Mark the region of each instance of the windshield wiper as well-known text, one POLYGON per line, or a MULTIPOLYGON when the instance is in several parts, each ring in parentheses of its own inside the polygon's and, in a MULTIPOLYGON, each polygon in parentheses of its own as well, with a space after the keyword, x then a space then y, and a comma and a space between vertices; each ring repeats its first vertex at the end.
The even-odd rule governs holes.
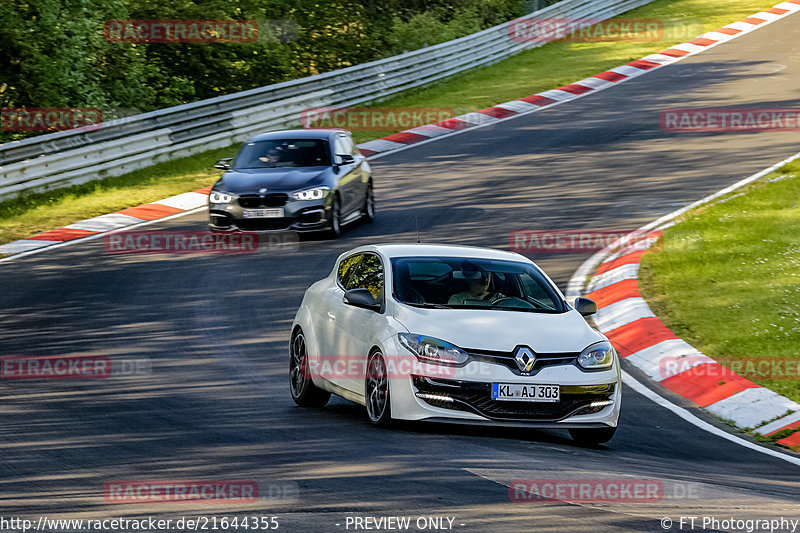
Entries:
POLYGON ((553 313, 554 310, 542 308, 534 308, 512 307, 497 306, 493 306, 489 309, 496 310, 505 310, 526 312, 541 313, 553 313))

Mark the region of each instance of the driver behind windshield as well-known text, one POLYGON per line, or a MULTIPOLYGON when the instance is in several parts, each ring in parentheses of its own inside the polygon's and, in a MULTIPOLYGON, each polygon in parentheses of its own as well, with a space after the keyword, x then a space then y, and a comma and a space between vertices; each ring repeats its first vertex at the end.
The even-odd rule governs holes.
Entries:
POLYGON ((490 293, 489 288, 491 284, 492 274, 480 268, 476 265, 472 263, 466 263, 462 265, 462 273, 464 278, 470 282, 469 288, 465 291, 452 295, 448 301, 448 305, 463 305, 469 301, 480 300, 485 300, 492 301, 505 296, 499 293, 490 293))
POLYGON ((274 166, 281 161, 281 151, 277 148, 272 148, 267 152, 266 156, 259 157, 258 159, 263 162, 270 166, 274 166))

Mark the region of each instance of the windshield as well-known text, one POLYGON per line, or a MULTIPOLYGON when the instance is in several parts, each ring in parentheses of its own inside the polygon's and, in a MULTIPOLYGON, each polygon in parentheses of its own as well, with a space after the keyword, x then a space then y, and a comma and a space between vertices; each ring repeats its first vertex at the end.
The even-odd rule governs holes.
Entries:
POLYGON ((279 139, 246 143, 236 158, 233 165, 234 170, 247 169, 293 167, 328 166, 330 162, 328 143, 326 140, 310 139, 279 139))
POLYGON ((567 308, 553 286, 535 266, 522 262, 453 257, 407 257, 392 259, 394 297, 399 301, 416 307, 451 308, 478 308, 553 313, 565 312, 567 308))

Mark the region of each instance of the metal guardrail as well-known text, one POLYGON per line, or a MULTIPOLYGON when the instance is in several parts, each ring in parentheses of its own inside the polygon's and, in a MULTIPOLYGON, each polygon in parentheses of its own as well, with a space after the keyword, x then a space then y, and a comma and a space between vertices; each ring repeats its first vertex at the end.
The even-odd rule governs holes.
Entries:
MULTIPOLYGON (((106 122, 91 130, 67 130, 0 145, 0 200, 13 197, 23 192, 52 189, 119 175, 163 161, 229 145, 246 140, 258 131, 299 126, 301 110, 312 107, 342 107, 375 102, 411 88, 425 85, 475 67, 489 65, 525 50, 543 45, 540 41, 519 42, 510 38, 508 22, 462 38, 396 56, 322 74, 106 122)), ((587 19, 586 26, 648 3, 653 0, 564 0, 521 19, 541 18, 587 19)))

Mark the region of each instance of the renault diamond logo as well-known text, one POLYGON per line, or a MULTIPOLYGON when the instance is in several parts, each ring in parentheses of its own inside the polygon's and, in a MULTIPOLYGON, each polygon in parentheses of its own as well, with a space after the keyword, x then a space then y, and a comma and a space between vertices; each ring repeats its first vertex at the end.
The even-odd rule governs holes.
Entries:
POLYGON ((530 372, 534 365, 536 360, 536 356, 529 348, 523 347, 516 350, 515 356, 515 360, 518 367, 522 372, 530 372))

